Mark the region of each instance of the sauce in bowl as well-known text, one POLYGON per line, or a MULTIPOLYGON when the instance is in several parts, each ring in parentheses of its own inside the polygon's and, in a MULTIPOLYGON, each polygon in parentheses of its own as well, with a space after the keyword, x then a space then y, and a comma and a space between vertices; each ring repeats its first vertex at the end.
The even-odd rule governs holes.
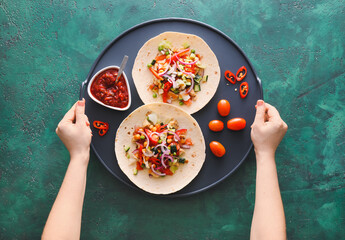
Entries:
POLYGON ((116 77, 117 79, 118 68, 106 68, 106 69, 97 74, 94 78, 91 84, 90 91, 93 97, 104 104, 112 107, 122 109, 126 108, 129 104, 130 100, 130 95, 129 91, 125 77, 125 74, 123 73, 116 84, 115 83, 116 77))

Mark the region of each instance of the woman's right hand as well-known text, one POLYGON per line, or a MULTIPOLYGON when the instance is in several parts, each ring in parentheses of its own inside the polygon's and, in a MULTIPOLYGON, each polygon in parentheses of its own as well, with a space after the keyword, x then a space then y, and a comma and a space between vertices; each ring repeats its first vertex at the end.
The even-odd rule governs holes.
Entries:
POLYGON ((256 114, 254 122, 251 127, 251 138, 253 142, 256 154, 262 154, 274 155, 277 148, 279 144, 283 138, 288 128, 287 124, 282 120, 276 108, 267 103, 262 100, 258 100, 256 107, 256 114))
POLYGON ((57 134, 68 150, 71 157, 71 162, 74 159, 86 159, 88 164, 88 159, 92 134, 87 116, 85 114, 85 99, 79 101, 69 110, 61 121, 56 129, 57 134))

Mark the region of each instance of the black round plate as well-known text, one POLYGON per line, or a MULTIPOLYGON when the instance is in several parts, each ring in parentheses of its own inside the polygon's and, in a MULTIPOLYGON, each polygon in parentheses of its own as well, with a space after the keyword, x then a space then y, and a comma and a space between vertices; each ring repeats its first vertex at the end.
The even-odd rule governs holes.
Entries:
POLYGON ((216 94, 208 104, 201 110, 192 116, 198 121, 205 138, 206 148, 206 160, 200 172, 194 180, 183 189, 168 196, 185 196, 197 193, 207 189, 222 181, 237 169, 246 158, 252 147, 250 135, 250 128, 255 116, 255 105, 257 100, 262 98, 262 89, 261 84, 250 62, 238 45, 222 32, 206 24, 194 20, 177 18, 167 18, 154 20, 140 24, 124 32, 110 43, 102 52, 93 65, 84 84, 87 85, 94 74, 101 69, 110 65, 120 65, 124 55, 128 55, 129 59, 125 71, 129 81, 132 95, 132 105, 126 112, 115 111, 97 104, 89 97, 85 88, 81 88, 81 94, 86 100, 86 113, 91 123, 95 120, 108 122, 110 126, 108 133, 102 137, 98 135, 97 129, 92 128, 93 136, 91 145, 94 152, 105 167, 118 179, 129 186, 138 189, 119 168, 114 151, 114 142, 116 131, 122 120, 143 103, 138 95, 131 76, 132 67, 138 51, 147 40, 166 31, 172 31, 188 33, 197 35, 204 39, 218 58, 221 71, 221 78, 216 94), (249 83, 249 93, 245 99, 241 99, 238 91, 241 81, 233 85, 224 78, 224 71, 229 70, 235 73, 242 66, 246 66, 248 72, 244 80, 249 83), (237 132, 228 130, 225 123, 229 120, 236 117, 241 117, 247 120, 247 125, 245 129, 237 132), (214 157, 208 146, 211 141, 220 141, 226 149, 226 154, 221 158, 214 157), (217 111, 217 104, 220 99, 227 99, 231 105, 230 115, 222 118, 217 111), (222 120, 225 124, 225 130, 216 133, 209 130, 208 123, 216 119, 222 120))

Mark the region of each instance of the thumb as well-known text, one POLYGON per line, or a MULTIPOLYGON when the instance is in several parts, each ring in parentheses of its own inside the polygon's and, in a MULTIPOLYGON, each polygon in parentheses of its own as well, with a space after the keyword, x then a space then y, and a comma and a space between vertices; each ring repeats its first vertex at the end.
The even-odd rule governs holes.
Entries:
POLYGON ((254 124, 263 124, 265 122, 265 118, 266 110, 265 104, 263 100, 258 100, 257 103, 256 113, 254 121, 253 125, 254 124))
POLYGON ((85 99, 82 100, 77 102, 76 109, 76 123, 79 124, 84 122, 85 106, 85 99))

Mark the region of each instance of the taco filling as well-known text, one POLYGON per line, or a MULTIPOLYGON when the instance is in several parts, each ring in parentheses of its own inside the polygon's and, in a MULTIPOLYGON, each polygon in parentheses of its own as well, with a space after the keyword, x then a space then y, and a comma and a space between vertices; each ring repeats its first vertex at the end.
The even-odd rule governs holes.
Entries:
MULTIPOLYGON (((157 177, 163 177, 167 175, 173 175, 178 168, 180 164, 187 164, 189 160, 184 158, 185 151, 189 150, 193 144, 191 139, 186 137, 187 129, 179 129, 177 120, 173 119, 167 122, 162 122, 157 119, 157 114, 149 112, 146 116, 146 118, 142 125, 135 128, 133 134, 133 140, 136 144, 136 149, 131 153, 136 160, 136 167, 134 170, 134 175, 139 174, 137 172, 146 168, 148 169, 149 176, 157 177)), ((125 151, 129 151, 126 148, 125 151)))
POLYGON ((197 92, 201 91, 201 87, 202 83, 207 82, 208 76, 204 76, 204 72, 205 66, 202 65, 202 57, 195 49, 191 49, 188 43, 183 44, 180 48, 173 48, 170 42, 164 39, 158 46, 158 54, 147 66, 153 75, 153 82, 150 86, 153 98, 161 97, 164 103, 170 103, 173 101, 178 101, 180 105, 190 105, 196 100, 197 92))

